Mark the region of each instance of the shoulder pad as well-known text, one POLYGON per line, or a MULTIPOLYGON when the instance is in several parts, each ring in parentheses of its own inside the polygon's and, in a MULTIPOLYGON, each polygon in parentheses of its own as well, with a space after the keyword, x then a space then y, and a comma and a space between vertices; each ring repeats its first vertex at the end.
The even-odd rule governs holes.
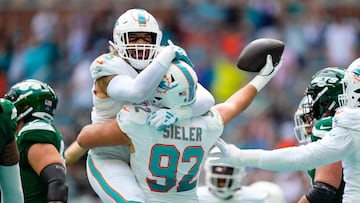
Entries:
POLYGON ((353 109, 355 108, 350 108, 346 107, 338 110, 335 114, 333 121, 333 127, 342 127, 352 129, 359 129, 360 125, 360 110, 359 108, 353 109))
POLYGON ((157 107, 144 105, 124 105, 120 111, 118 115, 118 121, 121 121, 121 123, 132 123, 142 125, 146 125, 147 118, 150 113, 156 109, 157 109, 157 107))
POLYGON ((137 72, 125 61, 121 58, 109 53, 98 56, 93 62, 92 62, 90 67, 91 77, 95 80, 104 76, 114 75, 121 74, 133 74, 137 75, 137 72))
POLYGON ((53 126, 49 123, 45 121, 38 119, 35 120, 27 123, 26 123, 19 133, 32 130, 43 130, 48 131, 55 132, 55 130, 53 126))

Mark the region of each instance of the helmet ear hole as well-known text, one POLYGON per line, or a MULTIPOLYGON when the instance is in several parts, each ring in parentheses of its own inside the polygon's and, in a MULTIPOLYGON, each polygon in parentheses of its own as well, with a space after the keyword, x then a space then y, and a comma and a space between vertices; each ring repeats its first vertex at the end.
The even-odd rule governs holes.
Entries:
POLYGON ((174 76, 173 75, 172 73, 171 76, 171 82, 174 82, 175 80, 174 76))
POLYGON ((16 101, 19 95, 15 94, 7 94, 6 93, 5 98, 11 101, 12 102, 16 101))
POLYGON ((156 35, 158 34, 154 33, 150 33, 151 37, 151 42, 152 44, 156 44, 156 35))
POLYGON ((162 99, 161 97, 155 97, 153 98, 159 101, 163 100, 162 99))

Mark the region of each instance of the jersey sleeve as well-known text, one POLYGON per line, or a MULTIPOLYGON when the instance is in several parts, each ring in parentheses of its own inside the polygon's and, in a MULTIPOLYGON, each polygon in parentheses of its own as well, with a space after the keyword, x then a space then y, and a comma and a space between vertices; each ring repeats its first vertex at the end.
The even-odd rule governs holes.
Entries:
POLYGON ((45 143, 54 145, 56 148, 60 147, 61 143, 59 143, 60 138, 58 137, 57 132, 54 127, 50 124, 45 122, 34 121, 29 123, 28 123, 22 128, 17 137, 17 140, 18 150, 21 157, 21 164, 27 165, 28 161, 27 157, 28 151, 33 144, 41 143, 45 144, 45 143))
POLYGON ((92 61, 90 68, 91 76, 93 80, 96 80, 102 77, 107 76, 121 74, 123 70, 128 70, 124 67, 126 67, 130 66, 124 60, 110 53, 109 53, 98 56, 93 62, 92 61))
MULTIPOLYGON (((192 114, 191 117, 199 116, 205 113, 210 110, 211 107, 215 104, 215 100, 212 94, 199 83, 196 85, 198 86, 196 94, 196 99, 195 103, 191 106, 191 110, 192 114)), ((188 118, 179 118, 181 120, 186 119, 188 118)))
POLYGON ((147 117, 151 112, 159 108, 157 108, 152 106, 142 105, 124 105, 120 111, 117 115, 117 121, 118 125, 123 132, 127 134, 132 134, 136 125, 146 125, 147 117))
POLYGON ((239 160, 246 166, 255 167, 268 170, 283 171, 305 170, 314 168, 341 160, 354 150, 354 144, 350 132, 343 128, 333 128, 323 139, 304 145, 273 150, 240 150, 240 154, 237 154, 239 160))
POLYGON ((1 146, 3 146, 9 143, 15 139, 15 132, 17 125, 16 118, 17 114, 16 109, 12 103, 9 100, 1 99, 0 100, 1 109, 0 114, 0 124, 1 122, 0 129, 1 140, 0 145, 0 149, 1 151, 1 146))
POLYGON ((202 116, 206 116, 213 117, 213 119, 211 119, 211 123, 208 125, 210 129, 218 131, 220 134, 221 135, 223 131, 224 127, 224 123, 221 114, 215 109, 217 108, 212 107, 207 113, 202 116))
POLYGON ((57 139, 55 139, 56 135, 56 131, 55 130, 51 124, 39 122, 35 122, 30 126, 26 126, 22 129, 21 138, 20 138, 22 142, 33 143, 48 143, 56 145, 57 143, 57 139))
POLYGON ((335 114, 333 121, 333 127, 341 127, 345 128, 352 129, 356 130, 360 128, 360 121, 359 123, 360 117, 360 110, 359 108, 355 109, 344 107, 346 108, 339 109, 335 114))

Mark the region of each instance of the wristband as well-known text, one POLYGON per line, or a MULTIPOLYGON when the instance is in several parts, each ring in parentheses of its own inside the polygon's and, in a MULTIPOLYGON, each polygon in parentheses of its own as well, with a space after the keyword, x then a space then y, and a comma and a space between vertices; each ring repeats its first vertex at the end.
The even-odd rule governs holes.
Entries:
POLYGON ((264 77, 264 76, 258 75, 256 76, 248 83, 254 86, 257 90, 258 93, 268 82, 270 80, 264 77))

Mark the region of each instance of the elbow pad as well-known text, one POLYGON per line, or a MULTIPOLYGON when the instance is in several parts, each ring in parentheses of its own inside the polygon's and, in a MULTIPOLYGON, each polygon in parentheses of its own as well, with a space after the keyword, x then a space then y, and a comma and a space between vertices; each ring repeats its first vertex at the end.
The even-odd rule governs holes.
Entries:
POLYGON ((310 203, 327 202, 331 202, 334 198, 336 194, 337 189, 334 187, 326 183, 320 182, 315 182, 312 188, 306 195, 306 197, 310 203))
POLYGON ((66 175, 65 168, 63 165, 56 163, 47 166, 41 171, 40 176, 45 183, 47 183, 48 187, 47 198, 48 201, 61 201, 64 203, 68 202, 67 201, 68 191, 68 187, 66 183, 66 175))

